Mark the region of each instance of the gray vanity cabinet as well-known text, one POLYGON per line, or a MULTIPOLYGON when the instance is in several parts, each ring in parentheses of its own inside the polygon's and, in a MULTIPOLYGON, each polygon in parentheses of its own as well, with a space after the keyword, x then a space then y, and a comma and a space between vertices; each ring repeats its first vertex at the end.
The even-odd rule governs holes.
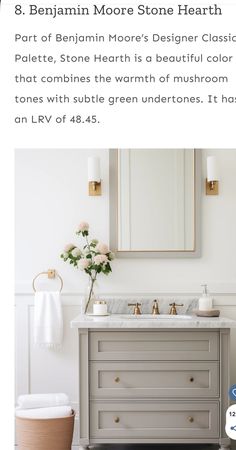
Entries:
POLYGON ((79 329, 79 445, 84 446, 97 443, 219 443, 223 449, 230 444, 225 432, 225 412, 228 406, 228 363, 228 347, 229 329, 185 330, 123 330, 79 329))

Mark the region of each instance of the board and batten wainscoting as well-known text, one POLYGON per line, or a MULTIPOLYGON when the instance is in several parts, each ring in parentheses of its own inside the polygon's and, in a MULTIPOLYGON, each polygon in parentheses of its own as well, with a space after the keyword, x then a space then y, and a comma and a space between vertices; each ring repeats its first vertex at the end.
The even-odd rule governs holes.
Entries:
MULTIPOLYGON (((70 327, 70 321, 76 317, 80 312, 81 301, 83 292, 63 293, 62 297, 64 324, 64 335, 63 344, 61 350, 53 351, 43 349, 34 345, 33 340, 33 319, 34 297, 32 293, 27 289, 22 290, 22 286, 16 293, 15 299, 16 311, 16 399, 19 394, 34 393, 59 392, 66 392, 71 400, 73 409, 78 410, 78 347, 77 330, 70 327)), ((118 300, 120 307, 124 301, 124 310, 128 301, 136 299, 144 303, 158 297, 162 299, 162 303, 165 299, 167 303, 175 298, 183 300, 192 298, 195 302, 198 296, 194 290, 196 287, 194 282, 193 287, 187 292, 179 289, 173 290, 169 288, 169 292, 141 294, 140 293, 126 294, 114 294, 104 293, 103 297, 114 302, 118 300)), ((214 301, 214 306, 221 310, 221 315, 232 319, 236 319, 236 286, 230 285, 216 285, 213 293, 214 301)), ((230 376, 232 384, 236 382, 236 361, 234 356, 236 343, 236 329, 231 329, 231 336, 230 376)), ((77 418, 75 422, 75 427, 72 450, 78 450, 77 418)))

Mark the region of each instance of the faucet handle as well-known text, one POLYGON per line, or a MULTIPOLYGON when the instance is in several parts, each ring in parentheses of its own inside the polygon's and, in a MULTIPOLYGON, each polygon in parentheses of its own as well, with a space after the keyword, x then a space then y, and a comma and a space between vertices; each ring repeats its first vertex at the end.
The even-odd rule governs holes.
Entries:
POLYGON ((176 307, 183 306, 185 305, 181 304, 177 304, 174 302, 168 305, 171 306, 169 314, 172 315, 177 315, 177 311, 176 307))
POLYGON ((157 315, 160 314, 158 305, 157 300, 156 298, 153 302, 152 313, 153 315, 157 315))
POLYGON ((128 306, 134 306, 133 314, 137 315, 141 315, 141 311, 140 309, 141 303, 137 303, 139 302, 135 303, 128 303, 128 306))
POLYGON ((184 304, 177 304, 174 302, 168 305, 171 306, 184 306, 184 304))

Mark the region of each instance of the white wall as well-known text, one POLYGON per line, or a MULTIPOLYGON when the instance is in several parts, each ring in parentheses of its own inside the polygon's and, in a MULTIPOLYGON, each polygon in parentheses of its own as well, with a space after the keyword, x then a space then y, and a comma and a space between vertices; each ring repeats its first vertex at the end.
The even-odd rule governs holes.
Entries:
POLYGON ((66 265, 59 257, 65 244, 69 242, 77 242, 76 228, 80 221, 85 220, 91 224, 91 233, 106 241, 109 233, 108 214, 109 207, 108 202, 109 191, 108 180, 108 151, 73 150, 16 150, 16 283, 16 292, 31 292, 31 281, 37 273, 50 267, 55 268, 62 274, 64 282, 64 291, 80 291, 85 284, 86 280, 82 273, 66 265), (94 155, 99 154, 101 158, 103 185, 103 196, 94 198, 87 195, 87 155, 94 155))
MULTIPOLYGON (((83 293, 87 282, 86 276, 62 261, 59 256, 65 244, 72 241, 77 242, 75 232, 77 224, 84 219, 91 224, 91 235, 105 242, 109 242, 109 153, 107 149, 97 150, 55 150, 45 150, 19 149, 16 153, 16 294, 17 316, 17 393, 65 390, 69 393, 76 408, 77 394, 77 371, 76 360, 77 356, 76 333, 68 327, 70 319, 79 313, 79 294, 83 293), (64 279, 64 295, 63 299, 66 329, 66 336, 62 352, 51 357, 46 354, 34 349, 31 336, 33 299, 32 292, 32 279, 39 271, 56 268, 64 279), (87 155, 99 155, 101 159, 103 193, 101 197, 88 197, 87 192, 87 155), (46 368, 45 376, 39 374, 42 367, 46 368)), ((206 281, 215 297, 215 304, 219 306, 225 316, 236 318, 236 150, 203 150, 202 239, 202 257, 195 259, 145 259, 115 260, 112 265, 113 273, 107 277, 101 276, 99 280, 100 291, 106 293, 153 293, 157 294, 192 293, 199 293, 201 284, 206 281), (207 154, 216 154, 219 163, 220 181, 220 195, 215 197, 204 196, 204 178, 206 171, 206 158, 207 154)), ((232 347, 232 382, 236 383, 236 363, 232 347)), ((236 344, 236 331, 231 334, 236 344)))
MULTIPOLYGON (((66 242, 77 241, 74 232, 78 223, 82 220, 87 220, 91 226, 91 235, 108 243, 109 237, 109 215, 108 150, 32 150, 16 150, 16 292, 31 292, 31 281, 35 274, 49 267, 55 267, 62 274, 65 284, 64 291, 69 292, 83 291, 86 281, 84 274, 67 265, 59 258, 60 252, 66 242), (102 197, 88 197, 87 192, 87 155, 100 155, 102 164, 103 192, 102 197)), ((220 196, 213 197, 202 195, 202 258, 177 260, 173 259, 157 259, 115 260, 113 264, 113 273, 107 277, 100 277, 99 284, 103 292, 133 292, 134 288, 138 292, 164 292, 177 289, 198 292, 202 282, 208 282, 212 291, 224 293, 236 291, 236 189, 235 185, 236 169, 236 150, 223 150, 207 151, 203 150, 203 177, 205 173, 205 159, 208 154, 217 154, 220 170, 220 196)))

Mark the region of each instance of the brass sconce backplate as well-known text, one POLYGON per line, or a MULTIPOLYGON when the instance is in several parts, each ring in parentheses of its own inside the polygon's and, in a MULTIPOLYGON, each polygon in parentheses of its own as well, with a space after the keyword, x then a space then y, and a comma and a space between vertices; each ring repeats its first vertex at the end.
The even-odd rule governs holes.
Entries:
POLYGON ((100 196, 101 194, 101 182, 91 182, 93 181, 89 182, 89 196, 100 196))
POLYGON ((206 195, 218 195, 219 193, 219 183, 218 181, 208 182, 206 178, 206 195))

